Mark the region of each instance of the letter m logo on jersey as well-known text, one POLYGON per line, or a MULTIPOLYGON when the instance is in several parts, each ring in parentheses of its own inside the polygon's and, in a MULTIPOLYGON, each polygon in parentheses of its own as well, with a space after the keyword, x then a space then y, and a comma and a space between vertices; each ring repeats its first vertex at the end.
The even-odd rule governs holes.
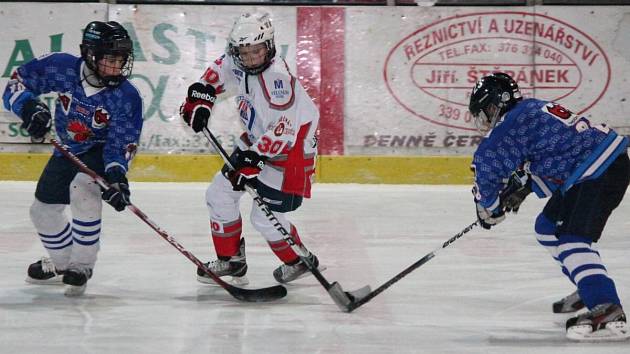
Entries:
POLYGON ((274 88, 277 89, 283 89, 283 81, 279 79, 278 79, 274 81, 274 88))

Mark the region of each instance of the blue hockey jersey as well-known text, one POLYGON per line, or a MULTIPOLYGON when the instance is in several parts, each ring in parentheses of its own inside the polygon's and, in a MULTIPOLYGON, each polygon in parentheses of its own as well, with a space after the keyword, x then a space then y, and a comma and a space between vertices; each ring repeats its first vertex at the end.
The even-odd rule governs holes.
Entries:
MULTIPOLYGON (((84 63, 82 59, 66 53, 53 53, 48 55, 32 60, 18 68, 9 81, 3 96, 4 107, 19 116, 26 101, 45 93, 57 92, 54 120, 57 138, 64 144, 68 146, 71 152, 78 155, 87 151, 96 144, 104 144, 103 157, 106 170, 113 166, 120 166, 127 172, 128 162, 133 156, 138 145, 143 123, 143 103, 138 90, 126 79, 116 88, 93 88, 82 77, 84 63)), ((56 155, 61 156, 59 152, 55 151, 56 155)))
POLYGON ((556 103, 535 99, 527 99, 520 102, 506 114, 482 141, 474 155, 472 166, 475 172, 476 199, 485 208, 493 210, 499 206, 499 195, 511 173, 520 168, 525 168, 532 176, 534 192, 540 197, 550 196, 557 189, 564 193, 574 185, 583 181, 599 177, 621 152, 627 150, 628 138, 618 135, 612 130, 604 125, 593 125, 585 118, 576 115, 556 103))

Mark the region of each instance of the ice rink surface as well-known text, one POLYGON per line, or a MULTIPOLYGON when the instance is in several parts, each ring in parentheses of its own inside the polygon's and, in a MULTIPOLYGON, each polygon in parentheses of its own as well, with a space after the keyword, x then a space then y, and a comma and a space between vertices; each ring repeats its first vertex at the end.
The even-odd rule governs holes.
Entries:
MULTIPOLYGON (((545 203, 531 195, 519 212, 491 231, 476 229, 438 253, 436 257, 351 314, 341 312, 313 276, 289 285, 287 297, 275 303, 239 303, 221 288, 200 284, 195 281, 195 266, 131 212, 118 213, 105 206, 99 261, 83 298, 64 298, 62 286, 34 286, 24 282, 27 266, 45 254, 27 214, 36 184, 29 182, 0 182, 1 209, 0 232, 0 353, 396 353, 562 353, 571 354, 630 353, 630 342, 597 344, 569 342, 564 335, 564 323, 569 316, 552 314, 551 304, 574 290, 545 250, 536 243, 532 221, 545 203)), ((306 244, 328 268, 324 273, 329 281, 339 281, 346 291, 368 284, 375 288, 437 247, 476 219, 469 186, 416 186, 316 184, 313 196, 291 218, 306 244)), ((132 183, 132 202, 187 249, 205 262, 214 257, 204 201, 205 184, 132 183)), ((616 284, 622 301, 630 307, 630 197, 626 198, 610 219, 599 246, 602 258, 616 284)), ((252 200, 244 194, 242 208, 251 288, 275 285, 271 272, 279 263, 267 245, 246 220, 252 200)))

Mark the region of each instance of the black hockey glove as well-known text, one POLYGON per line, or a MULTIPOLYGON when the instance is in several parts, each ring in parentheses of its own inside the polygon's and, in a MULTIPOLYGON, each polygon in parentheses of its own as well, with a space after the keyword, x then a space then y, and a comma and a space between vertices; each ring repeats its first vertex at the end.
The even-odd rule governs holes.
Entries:
POLYGON ((235 154, 235 158, 232 160, 234 164, 234 170, 228 173, 228 177, 233 187, 233 191, 244 191, 246 183, 254 181, 265 164, 266 157, 261 156, 252 150, 248 150, 244 151, 240 151, 235 154))
POLYGON ((124 170, 120 167, 113 167, 105 172, 105 178, 110 185, 110 188, 102 192, 102 199, 112 206, 113 206, 115 210, 120 211, 124 210, 126 206, 130 204, 130 192, 127 179, 124 170))
POLYGON ((484 208, 480 203, 476 202, 476 208, 478 220, 480 224, 483 228, 488 230, 492 227, 497 225, 505 219, 505 213, 502 209, 494 210, 494 211, 484 208))
POLYGON ((210 85, 204 85, 201 83, 197 82, 188 87, 188 95, 185 102, 180 106, 180 115, 187 125, 191 127, 196 133, 202 131, 208 124, 213 106, 216 99, 216 92, 214 87, 210 85))
POLYGON ((46 134, 50 131, 52 122, 51 114, 49 108, 43 103, 37 100, 33 99, 25 102, 22 109, 21 116, 23 122, 21 128, 25 129, 31 136, 33 138, 38 140, 43 139, 46 134))
POLYGON ((514 171, 508 180, 505 190, 501 193, 501 203, 507 213, 508 212, 517 213, 521 205, 528 195, 532 192, 530 175, 525 170, 514 171))

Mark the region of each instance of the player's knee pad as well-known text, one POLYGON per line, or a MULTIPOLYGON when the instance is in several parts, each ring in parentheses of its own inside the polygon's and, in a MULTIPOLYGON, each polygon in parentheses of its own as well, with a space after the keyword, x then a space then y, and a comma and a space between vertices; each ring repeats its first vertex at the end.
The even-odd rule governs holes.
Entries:
POLYGON ((240 217, 239 204, 239 200, 242 195, 242 192, 234 192, 230 183, 220 172, 215 175, 215 177, 212 182, 208 187, 206 191, 206 201, 210 216, 210 219, 225 222, 236 220, 240 217))
POLYGON ((255 229, 262 234, 267 241, 277 241, 283 239, 283 235, 278 229, 281 225, 288 234, 290 231, 291 225, 283 213, 273 213, 275 220, 271 221, 267 215, 257 206, 253 204, 251 214, 251 222, 255 229))
POLYGON ((65 205, 63 204, 47 204, 35 199, 30 208, 30 217, 35 227, 39 233, 49 234, 58 232, 68 224, 68 220, 64 213, 65 205))
POLYGON ((78 173, 72 181, 70 185, 70 203, 73 215, 73 218, 86 221, 100 219, 102 210, 101 193, 100 187, 98 185, 91 177, 83 173, 78 173))
POLYGON ((542 213, 540 213, 536 219, 535 224, 535 232, 540 235, 555 235, 556 231, 556 226, 554 222, 548 218, 542 213))

